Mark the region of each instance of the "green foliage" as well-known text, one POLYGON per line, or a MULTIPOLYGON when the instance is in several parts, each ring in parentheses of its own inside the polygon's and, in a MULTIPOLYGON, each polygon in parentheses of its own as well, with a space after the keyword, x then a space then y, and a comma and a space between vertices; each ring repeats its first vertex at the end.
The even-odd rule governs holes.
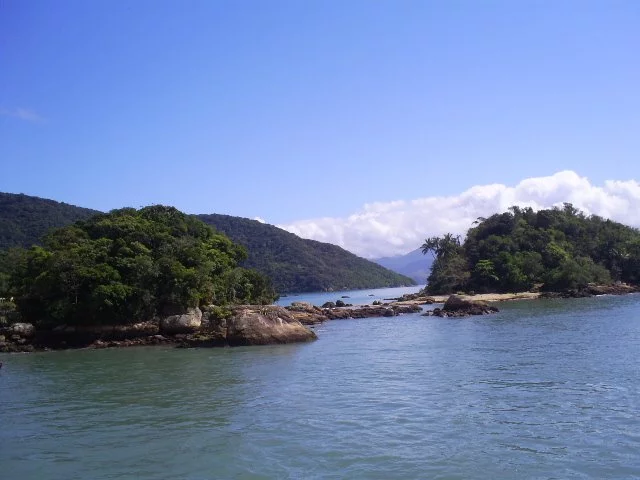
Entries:
POLYGON ((483 291, 485 288, 488 292, 496 288, 499 282, 499 277, 497 276, 494 263, 490 260, 479 260, 472 270, 470 277, 470 283, 474 289, 474 291, 483 291))
POLYGON ((463 289, 467 284, 470 277, 470 274, 466 260, 462 254, 457 253, 442 257, 437 257, 432 265, 431 272, 428 278, 427 292, 431 294, 440 294, 449 293, 463 289))
MULTIPOLYGON (((254 269, 271 278, 276 289, 281 292, 300 292, 400 286, 416 284, 413 280, 350 253, 334 245, 303 239, 281 229, 252 220, 222 215, 200 215, 201 220, 227 235, 236 243, 242 244, 250 250, 246 258, 238 260, 243 267, 254 269)), ((78 220, 85 220, 100 212, 30 196, 0 193, 0 252, 10 247, 30 247, 41 242, 42 236, 54 227, 67 226, 78 220)), ((111 238, 125 232, 131 227, 123 217, 117 222, 107 225, 95 225, 91 234, 111 238)), ((144 238, 137 238, 138 245, 126 245, 121 253, 126 257, 127 248, 135 253, 136 249, 146 245, 144 238)), ((7 271, 0 260, 0 290, 6 287, 7 271)), ((184 283, 190 273, 164 264, 165 274, 175 268, 184 283)), ((134 263, 145 259, 132 258, 124 259, 123 263, 134 263)), ((78 232, 67 232, 63 235, 82 235, 78 232)), ((124 215, 133 209, 122 209, 120 214, 124 215)), ((145 267, 141 265, 128 265, 134 269, 145 267)), ((107 296, 112 297, 115 292, 104 292, 107 296)), ((212 260, 218 262, 224 259, 212 260)))
POLYGON ((20 316, 17 310, 17 307, 14 302, 6 298, 0 298, 0 328, 10 324, 20 321, 20 316))
POLYGON ((431 252, 436 256, 431 268, 431 273, 428 278, 428 292, 432 294, 437 294, 446 293, 454 291, 461 285, 466 285, 470 277, 470 273, 468 267, 460 241, 460 237, 456 237, 451 234, 447 234, 442 237, 433 237, 426 239, 421 248, 424 254, 431 252))
POLYGON ((428 293, 448 293, 459 290, 483 292, 492 291, 523 291, 541 283, 546 290, 580 289, 591 283, 605 284, 619 280, 634 284, 640 283, 640 231, 596 216, 587 217, 568 203, 562 207, 535 212, 530 208, 511 207, 508 212, 481 219, 467 233, 467 237, 462 245, 449 234, 441 238, 435 237, 426 240, 422 247, 424 253, 433 252, 436 256, 428 281, 428 293))
POLYGON ((247 247, 249 254, 247 260, 241 263, 245 267, 254 269, 269 277, 278 291, 283 293, 339 290, 390 287, 416 284, 413 280, 353 254, 335 245, 304 239, 274 226, 243 218, 215 214, 213 215, 198 215, 199 219, 227 235, 235 242, 247 247))
POLYGON ((52 232, 44 238, 44 246, 21 251, 12 263, 10 292, 15 296, 21 313, 29 322, 57 324, 123 324, 149 319, 155 315, 209 303, 270 303, 277 297, 268 279, 253 271, 237 268, 238 262, 246 258, 246 250, 192 216, 188 216, 171 207, 153 206, 139 210, 131 209, 115 210, 52 232))
POLYGON ((589 283, 606 284, 611 283, 611 277, 609 272, 603 266, 594 264, 590 258, 586 257, 580 257, 576 259, 570 258, 562 260, 559 266, 545 273, 543 277, 545 290, 556 291, 561 291, 571 289, 578 289, 586 287, 589 283))
POLYGON ((233 312, 228 306, 210 305, 205 307, 205 311, 211 316, 211 318, 220 320, 224 319, 228 319, 232 316, 233 312))
POLYGON ((79 220, 84 220, 98 213, 94 210, 82 208, 59 202, 21 194, 0 193, 0 250, 5 250, 12 247, 29 247, 40 242, 41 238, 52 229, 68 225, 79 220))
POLYGON ((421 247, 423 253, 426 254, 431 251, 437 257, 442 258, 446 258, 456 254, 459 254, 461 245, 459 236, 455 237, 451 234, 447 233, 442 237, 433 237, 426 239, 424 243, 421 247))

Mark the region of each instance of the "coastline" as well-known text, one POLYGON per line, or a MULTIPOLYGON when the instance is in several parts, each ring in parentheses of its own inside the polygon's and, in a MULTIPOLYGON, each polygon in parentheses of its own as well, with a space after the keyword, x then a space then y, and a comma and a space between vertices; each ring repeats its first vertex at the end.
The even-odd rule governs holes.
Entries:
MULTIPOLYGON (((561 292, 533 291, 506 293, 496 293, 470 294, 462 293, 456 295, 465 301, 478 302, 497 302, 521 300, 529 300, 545 298, 581 298, 602 295, 623 295, 640 292, 640 286, 621 283, 610 285, 589 285, 585 288, 579 289, 571 289, 561 292)), ((393 304, 402 305, 410 305, 415 304, 420 305, 426 303, 444 303, 451 295, 428 295, 420 293, 405 296, 407 299, 399 299, 393 304)))
POLYGON ((440 295, 408 294, 395 300, 380 304, 348 305, 336 307, 319 307, 307 302, 294 302, 288 307, 279 306, 241 305, 229 307, 227 315, 221 317, 209 310, 192 309, 184 314, 130 325, 61 326, 51 330, 36 330, 32 324, 18 323, 0 329, 0 353, 12 353, 75 349, 93 349, 164 345, 178 348, 211 347, 224 347, 279 344, 313 341, 318 337, 309 327, 331 320, 389 317, 422 312, 424 305, 445 304, 444 309, 437 308, 425 311, 424 316, 453 316, 460 317, 497 312, 497 308, 486 305, 506 301, 533 300, 543 298, 576 298, 603 295, 621 295, 640 292, 640 287, 624 284, 609 285, 592 285, 585 289, 565 292, 529 292, 440 295), (457 314, 445 314, 450 299, 462 304, 457 314))
MULTIPOLYGON (((496 302, 510 301, 515 300, 528 300, 541 298, 543 294, 539 292, 521 292, 517 293, 489 293, 472 295, 466 294, 459 294, 458 296, 467 301, 496 302)), ((398 305, 419 305, 427 303, 445 303, 450 296, 451 295, 422 295, 414 299, 400 300, 392 303, 398 305)))

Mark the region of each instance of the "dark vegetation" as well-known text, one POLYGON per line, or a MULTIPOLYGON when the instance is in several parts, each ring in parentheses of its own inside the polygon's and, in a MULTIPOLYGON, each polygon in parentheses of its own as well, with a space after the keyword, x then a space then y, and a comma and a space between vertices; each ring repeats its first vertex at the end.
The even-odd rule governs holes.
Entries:
POLYGON ((434 294, 442 294, 460 291, 489 292, 516 292, 539 288, 549 291, 562 291, 585 288, 589 283, 604 284, 620 281, 636 285, 640 283, 640 232, 636 229, 596 216, 586 216, 568 203, 563 207, 535 212, 530 208, 511 207, 508 212, 478 219, 478 224, 469 230, 464 242, 451 234, 427 239, 422 246, 423 253, 433 252, 435 258, 428 280, 427 292, 434 294))
POLYGON ((212 215, 199 215, 198 218, 229 236, 232 240, 246 247, 250 253, 243 265, 257 270, 271 278, 275 287, 281 293, 322 291, 390 287, 416 284, 413 280, 353 254, 335 245, 304 239, 276 227, 245 218, 214 214, 212 215))
MULTIPOLYGON (((256 270, 271 279, 275 290, 281 293, 398 286, 414 284, 412 280, 352 254, 334 245, 303 239, 281 229, 252 220, 224 215, 201 215, 199 218, 230 237, 232 241, 248 247, 248 257, 238 264, 243 267, 256 270)), ((11 266, 16 260, 16 254, 11 252, 12 247, 28 247, 41 244, 43 237, 53 228, 68 226, 79 220, 86 220, 100 212, 40 198, 19 194, 0 193, 0 298, 8 296, 8 276, 11 266)))
POLYGON ((53 228, 69 225, 79 220, 84 220, 100 212, 63 203, 21 194, 0 193, 0 251, 13 247, 29 247, 40 242, 43 236, 53 228))
POLYGON ((255 271, 237 267, 246 257, 246 250, 194 217, 186 215, 171 207, 153 206, 138 210, 127 208, 93 216, 86 220, 52 231, 44 237, 43 246, 10 250, 4 254, 5 269, 11 274, 5 280, 9 295, 13 297, 23 319, 39 326, 94 324, 125 324, 148 320, 157 315, 177 313, 189 308, 212 303, 219 305, 240 303, 269 304, 277 297, 268 278, 255 271))

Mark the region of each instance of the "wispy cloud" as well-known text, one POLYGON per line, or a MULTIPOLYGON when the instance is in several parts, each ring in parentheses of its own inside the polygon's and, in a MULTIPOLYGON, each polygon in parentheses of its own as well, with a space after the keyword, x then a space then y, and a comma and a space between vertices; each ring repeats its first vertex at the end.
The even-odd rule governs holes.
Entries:
POLYGON ((595 214, 634 226, 640 226, 640 184, 635 180, 607 180, 600 186, 594 185, 587 179, 572 171, 562 171, 550 176, 525 179, 512 187, 501 184, 475 186, 455 196, 439 197, 426 197, 408 201, 366 204, 358 211, 347 217, 339 218, 321 218, 297 221, 280 227, 302 237, 336 244, 359 255, 369 258, 402 254, 417 248, 426 237, 443 234, 449 232, 463 235, 478 217, 486 217, 502 211, 513 205, 538 209, 560 206, 567 201, 588 214, 595 214))
POLYGON ((43 122, 45 121, 44 117, 43 117, 36 112, 30 109, 19 107, 10 109, 0 107, 0 115, 19 119, 25 121, 37 123, 43 122))

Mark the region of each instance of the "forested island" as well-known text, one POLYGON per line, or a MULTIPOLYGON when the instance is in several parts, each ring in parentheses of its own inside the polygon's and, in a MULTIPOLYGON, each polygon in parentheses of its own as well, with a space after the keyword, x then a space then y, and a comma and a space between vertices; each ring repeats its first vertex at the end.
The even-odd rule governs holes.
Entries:
POLYGON ((11 319, 0 330, 0 351, 31 351, 35 348, 65 348, 69 346, 106 346, 176 342, 189 346, 205 346, 280 343, 312 340, 316 335, 280 307, 271 306, 277 295, 268 277, 256 271, 238 266, 247 256, 246 249, 196 218, 167 206, 153 206, 140 209, 126 208, 98 215, 52 231, 44 237, 42 245, 24 249, 13 249, 4 254, 6 291, 11 297, 0 302, 2 308, 10 310, 15 303, 17 318, 11 319))
POLYGON ((563 207, 536 211, 530 208, 511 207, 507 212, 493 215, 488 218, 479 218, 476 225, 469 229, 464 240, 451 234, 426 239, 422 247, 423 253, 435 256, 425 293, 442 294, 460 292, 518 292, 538 290, 579 295, 591 285, 609 285, 618 281, 637 286, 640 282, 640 233, 637 229, 593 215, 588 216, 566 202, 563 207))
POLYGON ((126 208, 99 215, 53 231, 44 238, 43 245, 24 250, 11 250, 10 291, 15 298, 23 319, 35 324, 99 324, 130 323, 148 319, 161 314, 179 312, 206 304, 271 304, 277 297, 269 278, 256 271, 237 266, 247 255, 246 249, 195 218, 184 214, 173 207, 153 206, 138 210, 126 208))

